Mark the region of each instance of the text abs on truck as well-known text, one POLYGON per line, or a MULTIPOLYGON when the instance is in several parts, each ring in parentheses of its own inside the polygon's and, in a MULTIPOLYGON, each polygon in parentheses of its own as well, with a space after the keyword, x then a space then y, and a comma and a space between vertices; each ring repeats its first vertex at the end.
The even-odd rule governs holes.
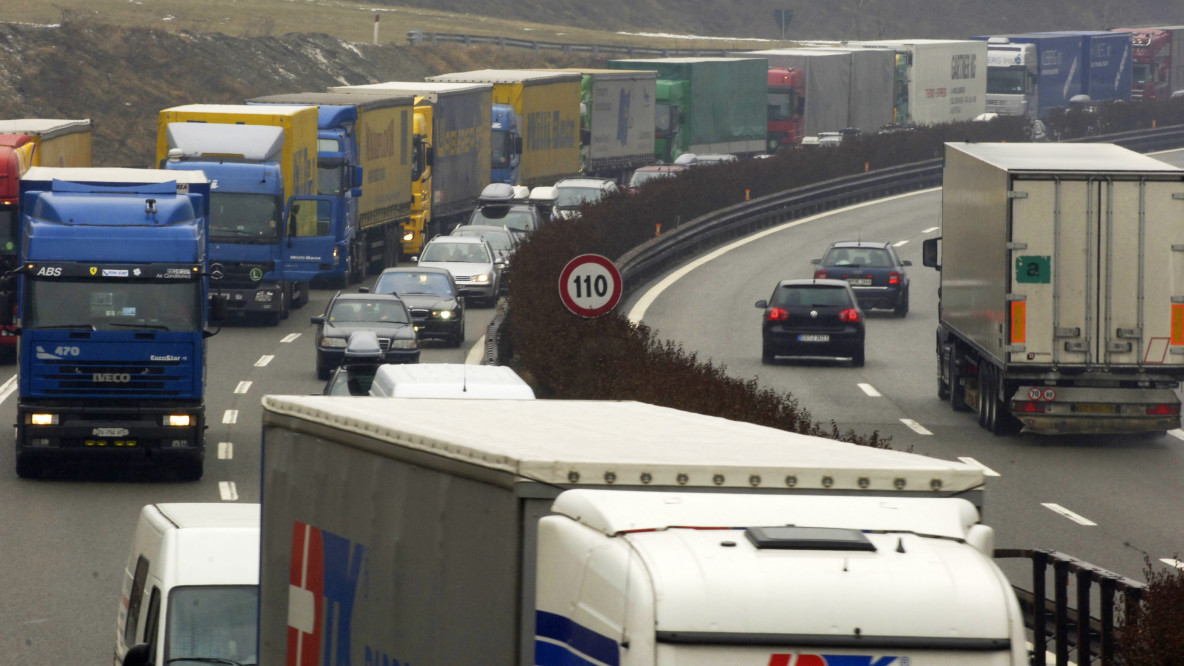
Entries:
POLYGON ((937 336, 938 394, 956 410, 976 412, 980 425, 998 435, 1021 430, 1041 434, 1115 434, 1164 431, 1180 427, 1180 402, 1175 391, 1184 375, 1184 230, 1184 170, 1111 144, 947 144, 943 180, 941 237, 924 241, 924 263, 940 270, 940 300, 937 336))

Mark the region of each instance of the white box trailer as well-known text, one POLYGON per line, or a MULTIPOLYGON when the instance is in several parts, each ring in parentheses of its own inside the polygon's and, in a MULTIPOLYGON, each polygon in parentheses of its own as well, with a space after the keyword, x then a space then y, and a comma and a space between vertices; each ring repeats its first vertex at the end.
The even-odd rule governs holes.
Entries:
MULTIPOLYGON (((297 663, 535 664, 539 523, 565 489, 701 494, 706 503, 728 505, 736 496, 774 500, 783 496, 879 498, 887 502, 940 499, 959 502, 958 518, 927 523, 923 533, 970 532, 983 491, 983 471, 966 465, 903 452, 866 447, 634 402, 531 400, 467 400, 308 396, 265 396, 263 434, 260 663, 297 663)), ((748 518, 734 517, 734 527, 785 525, 799 520, 791 516, 779 523, 756 507, 748 518)), ((744 576, 728 582, 721 576, 685 584, 749 588, 768 584, 744 576)), ((824 603, 850 604, 853 619, 878 591, 866 590, 858 597, 831 596, 824 603)), ((590 570, 584 577, 588 597, 611 594, 607 581, 597 583, 590 570)), ((991 585, 996 598, 1008 600, 1012 588, 976 580, 973 586, 991 585)), ((927 663, 1019 663, 997 655, 995 661, 913 661, 916 666, 927 663)), ((785 616, 775 632, 796 634, 795 616, 785 616)), ((910 605, 907 594, 876 603, 910 605)), ((999 627, 999 608, 982 627, 999 627)), ((619 663, 628 664, 629 649, 618 647, 619 663)), ((878 547, 873 560, 898 556, 878 547)), ((992 629, 991 640, 1017 639, 992 629)), ((843 558, 827 552, 837 568, 843 558)), ((842 629, 849 636, 859 624, 842 629)), ((658 640, 631 635, 628 640, 658 640)))
POLYGON ((903 121, 925 125, 973 120, 985 112, 987 71, 987 43, 979 40, 957 40, 913 39, 909 40, 882 40, 851 42, 850 45, 893 49, 904 54, 907 60, 908 92, 908 117, 903 121))
POLYGON ((984 426, 1001 434, 1021 424, 1026 431, 1042 433, 1121 433, 1178 429, 1180 404, 1175 391, 1184 371, 1184 170, 1111 144, 951 144, 946 145, 942 204, 941 261, 937 260, 937 238, 925 241, 925 264, 941 268, 938 350, 940 361, 939 393, 957 409, 976 409, 984 426))

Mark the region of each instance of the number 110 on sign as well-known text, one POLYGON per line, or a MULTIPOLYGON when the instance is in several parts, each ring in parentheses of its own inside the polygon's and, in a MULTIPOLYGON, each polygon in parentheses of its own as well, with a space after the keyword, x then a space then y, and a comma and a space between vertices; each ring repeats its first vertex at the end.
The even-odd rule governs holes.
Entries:
POLYGON ((561 300, 568 309, 575 314, 584 317, 597 317, 610 311, 618 304, 621 294, 621 277, 614 264, 602 255, 587 254, 577 257, 567 264, 561 274, 559 287, 561 300))

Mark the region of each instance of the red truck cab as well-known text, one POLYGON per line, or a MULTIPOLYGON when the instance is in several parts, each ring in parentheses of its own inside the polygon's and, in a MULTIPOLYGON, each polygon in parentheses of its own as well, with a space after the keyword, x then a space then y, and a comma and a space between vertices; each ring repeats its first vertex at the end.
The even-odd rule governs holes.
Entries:
MULTIPOLYGON (((18 247, 20 228, 19 199, 20 178, 32 164, 35 145, 30 136, 20 134, 0 134, 0 275, 15 268, 18 260, 18 247)), ((16 343, 15 326, 0 326, 0 358, 11 358, 15 355, 16 343)))
POLYGON ((1132 41, 1132 100, 1147 100, 1166 99, 1171 93, 1168 80, 1172 56, 1171 52, 1172 34, 1167 30, 1152 28, 1117 28, 1115 32, 1130 32, 1132 41))
POLYGON ((784 145, 799 145, 803 137, 804 81, 802 71, 797 68, 771 67, 768 71, 768 90, 767 151, 774 154, 784 145))

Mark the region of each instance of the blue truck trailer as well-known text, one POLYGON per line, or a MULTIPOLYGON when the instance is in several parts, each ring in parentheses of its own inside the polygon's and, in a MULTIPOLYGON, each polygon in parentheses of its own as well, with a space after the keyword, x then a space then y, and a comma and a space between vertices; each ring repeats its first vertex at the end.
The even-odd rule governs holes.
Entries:
POLYGON ((1013 104, 1011 108, 1023 108, 1033 117, 1045 119, 1053 108, 1066 108, 1073 97, 1083 93, 1084 72, 1088 69, 1083 59, 1083 45, 1085 41, 1080 33, 1023 33, 977 37, 988 42, 988 75, 987 108, 1000 109, 998 95, 1019 96, 1023 98, 1018 104, 1013 104), (1016 63, 1009 63, 1007 58, 996 55, 1000 49, 1006 49, 1009 44, 1033 44, 1036 48, 1036 66, 1034 91, 1010 82, 1016 70, 1016 63), (1003 88, 996 86, 1008 82, 1003 88))
POLYGON ((1133 45, 1129 33, 1100 31, 1054 31, 1043 34, 1079 36, 1082 40, 1081 59, 1083 66, 1081 94, 1088 95, 1092 103, 1119 100, 1129 100, 1131 96, 1133 64, 1133 45))
MULTIPOLYGON (((17 418, 15 426, 17 475, 36 476, 48 465, 66 462, 133 464, 152 463, 171 466, 181 479, 198 480, 203 470, 205 417, 204 394, 208 313, 207 236, 210 184, 203 172, 141 169, 33 167, 20 180, 21 216, 20 268, 6 275, 18 296, 19 349, 17 418)), ((12 312, 10 304, 0 304, 0 318, 12 312)))

